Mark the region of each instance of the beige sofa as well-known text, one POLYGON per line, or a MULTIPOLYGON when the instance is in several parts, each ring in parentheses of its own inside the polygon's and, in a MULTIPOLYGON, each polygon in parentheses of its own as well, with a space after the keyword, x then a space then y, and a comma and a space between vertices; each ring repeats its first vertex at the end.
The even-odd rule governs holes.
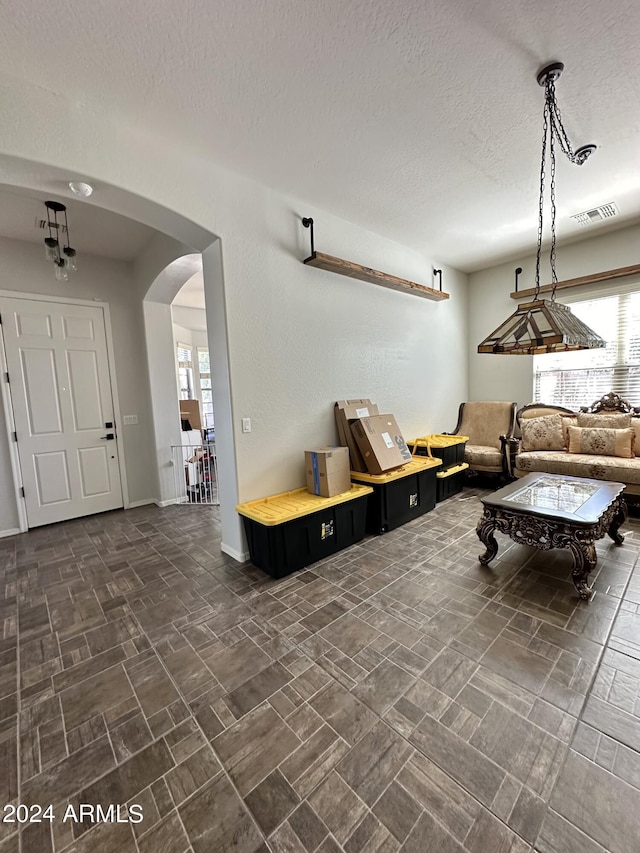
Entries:
POLYGON ((517 430, 521 436, 511 441, 510 464, 513 476, 520 477, 532 472, 550 473, 621 482, 626 486, 625 494, 632 497, 634 504, 640 499, 640 455, 640 430, 640 407, 635 407, 615 394, 609 393, 589 407, 584 407, 577 413, 565 408, 550 405, 530 404, 517 412, 517 430), (580 441, 587 442, 587 452, 582 452, 580 441), (558 418, 561 424, 561 439, 558 433, 558 418), (604 452, 596 452, 600 446, 604 452))

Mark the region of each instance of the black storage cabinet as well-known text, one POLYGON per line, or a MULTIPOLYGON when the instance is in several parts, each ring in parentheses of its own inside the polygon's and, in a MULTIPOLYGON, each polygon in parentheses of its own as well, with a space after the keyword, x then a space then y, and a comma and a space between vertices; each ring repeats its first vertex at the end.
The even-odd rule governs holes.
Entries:
POLYGON ((266 500, 274 500, 279 497, 294 498, 298 496, 302 505, 312 507, 306 514, 287 519, 287 508, 282 511, 283 520, 275 523, 269 518, 266 524, 243 513, 243 509, 251 510, 260 501, 238 506, 238 510, 242 515, 251 561, 256 566, 275 578, 280 578, 325 558, 362 540, 364 536, 368 500, 372 489, 361 486, 352 486, 350 497, 323 498, 309 495, 305 488, 266 500), (313 509, 314 503, 319 509, 313 509))
POLYGON ((444 468, 463 463, 467 439, 463 436, 435 434, 421 439, 417 439, 413 442, 408 442, 409 449, 417 456, 429 456, 429 448, 431 457, 440 459, 444 468))
POLYGON ((436 472, 440 467, 440 460, 429 460, 419 456, 399 469, 382 475, 368 475, 355 472, 351 473, 352 480, 372 486, 373 492, 369 498, 366 525, 366 532, 373 535, 381 534, 398 527, 432 510, 436 504, 436 472))
POLYGON ((436 501, 440 502, 462 491, 465 479, 465 473, 469 466, 466 462, 440 471, 436 476, 436 501))

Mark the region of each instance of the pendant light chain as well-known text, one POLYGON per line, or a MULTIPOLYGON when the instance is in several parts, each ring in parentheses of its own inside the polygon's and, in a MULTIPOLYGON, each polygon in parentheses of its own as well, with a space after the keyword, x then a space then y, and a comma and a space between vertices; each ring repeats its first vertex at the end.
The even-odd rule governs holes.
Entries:
MULTIPOLYGON (((542 67, 535 77, 538 85, 544 88, 543 128, 540 167, 538 223, 534 300, 521 303, 515 312, 479 344, 478 353, 536 355, 606 347, 604 339, 571 312, 569 306, 556 302, 558 282, 556 270, 556 220, 557 216, 556 187, 557 144, 564 155, 574 164, 581 166, 598 147, 594 144, 583 145, 573 150, 562 121, 555 94, 555 83, 564 69, 563 63, 556 61, 542 67), (550 215, 550 233, 551 299, 541 298, 540 271, 544 225, 545 190, 549 187, 550 215)), ((516 292, 517 288, 517 275, 523 270, 516 268, 516 292)))
POLYGON ((556 139, 561 149, 571 162, 581 165, 580 159, 573 150, 562 122, 555 95, 555 81, 550 75, 545 82, 545 98, 543 116, 543 127, 542 150, 540 173, 540 187, 538 221, 538 238, 536 259, 535 290, 534 300, 538 300, 540 287, 540 265, 543 235, 544 196, 546 176, 547 144, 549 155, 549 179, 551 222, 551 235, 550 260, 552 288, 551 301, 555 301, 558 278, 556 270, 556 217, 557 211, 555 197, 556 158, 555 147, 556 139))
POLYGON ((551 132, 549 140, 550 180, 551 235, 550 258, 550 264, 552 279, 552 284, 551 301, 555 301, 556 289, 558 280, 556 270, 556 215, 555 184, 556 162, 554 137, 553 106, 555 102, 554 85, 553 80, 549 80, 547 85, 551 132))
POLYGON ((548 102, 552 133, 557 139, 564 154, 572 163, 582 165, 583 161, 578 152, 574 152, 567 133, 563 124, 560 109, 557 102, 555 92, 555 80, 550 77, 547 81, 545 86, 546 98, 548 102))
POLYGON ((540 286, 540 268, 543 232, 544 194, 546 172, 545 171, 547 140, 549 130, 548 113, 548 101, 546 97, 545 99, 543 119, 542 152, 540 170, 539 197, 538 226, 537 252, 536 256, 535 289, 534 301, 538 301, 540 286))

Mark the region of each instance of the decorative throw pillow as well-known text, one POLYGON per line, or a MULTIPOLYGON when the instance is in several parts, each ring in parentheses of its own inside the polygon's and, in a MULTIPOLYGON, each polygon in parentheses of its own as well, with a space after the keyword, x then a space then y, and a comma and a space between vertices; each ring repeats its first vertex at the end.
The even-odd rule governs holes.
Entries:
POLYGON ((570 426, 577 426, 577 414, 561 414, 562 426, 563 433, 564 449, 567 449, 569 445, 569 437, 568 430, 570 426))
POLYGON ((624 429, 631 427, 631 415, 623 413, 593 414, 585 413, 578 413, 577 418, 577 427, 603 428, 624 429))
POLYGON ((640 457, 640 417, 632 417, 631 426, 635 432, 635 455, 640 457))
POLYGON ((537 418, 530 418, 522 420, 521 425, 522 440, 520 449, 524 452, 528 451, 543 450, 547 451, 558 450, 563 450, 565 446, 562 427, 562 418, 558 413, 537 418))
POLYGON ((635 430, 631 428, 627 429, 616 429, 580 427, 569 427, 569 441, 568 452, 606 456, 615 456, 625 458, 633 458, 634 451, 635 430))

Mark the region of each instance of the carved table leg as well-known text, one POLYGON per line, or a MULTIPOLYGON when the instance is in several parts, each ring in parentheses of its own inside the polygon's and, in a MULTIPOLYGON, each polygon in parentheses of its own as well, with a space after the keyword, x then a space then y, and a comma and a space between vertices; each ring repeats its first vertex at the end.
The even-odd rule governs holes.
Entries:
POLYGON ((574 566, 572 572, 572 579, 577 590, 580 598, 584 600, 589 600, 593 594, 593 589, 588 585, 587 580, 590 572, 595 568, 597 560, 596 551, 594 542, 579 542, 574 540, 571 544, 570 549, 572 553, 574 561, 574 566))
POLYGON ((493 534, 495 527, 495 517, 489 509, 485 508, 483 517, 478 521, 477 528, 477 534, 481 542, 486 548, 486 552, 479 556, 479 562, 483 565, 487 565, 496 555, 498 551, 498 544, 493 534))
POLYGON ((615 544, 619 546, 623 544, 624 540, 624 536, 618 532, 621 525, 627 520, 628 512, 626 501, 621 497, 618 502, 617 511, 613 518, 608 531, 608 534, 615 544))

